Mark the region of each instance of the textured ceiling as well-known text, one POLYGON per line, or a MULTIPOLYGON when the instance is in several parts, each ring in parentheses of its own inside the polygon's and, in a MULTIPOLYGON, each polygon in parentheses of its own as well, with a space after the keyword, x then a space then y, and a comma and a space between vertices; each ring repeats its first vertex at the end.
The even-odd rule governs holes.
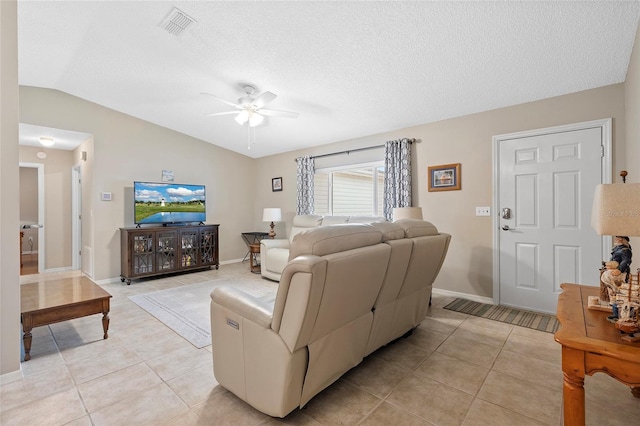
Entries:
POLYGON ((640 14, 639 1, 529 2, 518 1, 434 2, 292 2, 200 1, 196 2, 18 1, 19 84, 56 89, 255 158, 277 153, 349 139, 622 82, 625 78, 640 14), (241 86, 247 83, 254 84, 258 93, 270 91, 279 96, 268 107, 300 113, 297 119, 270 117, 255 131, 255 143, 247 150, 247 129, 238 125, 231 115, 207 117, 207 113, 227 111, 231 107, 200 93, 204 91, 235 102, 242 94, 241 86), (158 25, 175 6, 197 21, 178 36, 170 34, 158 25))

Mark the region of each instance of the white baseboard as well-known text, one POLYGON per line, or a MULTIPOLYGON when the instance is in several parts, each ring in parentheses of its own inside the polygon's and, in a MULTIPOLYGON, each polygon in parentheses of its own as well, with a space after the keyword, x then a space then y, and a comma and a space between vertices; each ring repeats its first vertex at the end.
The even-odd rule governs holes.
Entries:
POLYGON ((22 375, 21 368, 19 369, 14 371, 0 375, 0 385, 4 385, 10 383, 23 379, 22 375))
POLYGON ((103 279, 104 280, 94 280, 86 275, 87 274, 82 274, 93 281, 97 284, 100 285, 109 284, 113 283, 122 282, 121 278, 119 277, 103 279))
POLYGON ((44 272, 46 273, 57 272, 62 272, 71 271, 73 270, 71 266, 66 266, 68 267, 51 268, 47 269, 46 268, 44 272))
POLYGON ((431 293, 443 296, 461 298, 481 303, 489 304, 493 304, 493 299, 491 298, 479 296, 476 295, 456 292, 437 288, 433 288, 431 293))

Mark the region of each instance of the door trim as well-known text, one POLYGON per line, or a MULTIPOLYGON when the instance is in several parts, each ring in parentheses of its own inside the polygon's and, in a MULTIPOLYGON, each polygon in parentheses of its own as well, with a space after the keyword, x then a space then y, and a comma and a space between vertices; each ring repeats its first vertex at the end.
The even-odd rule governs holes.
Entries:
POLYGON ((81 218, 80 220, 82 202, 80 189, 81 183, 79 183, 81 176, 81 165, 79 164, 72 167, 71 173, 72 177, 71 187, 72 191, 72 270, 76 270, 81 269, 82 262, 81 261, 82 233, 81 230, 81 218))
MULTIPOLYGON (((499 198, 500 190, 499 186, 500 166, 499 150, 501 142, 508 140, 580 130, 595 128, 601 128, 603 148, 603 155, 601 159, 601 183, 611 183, 612 155, 611 139, 612 135, 612 118, 602 119, 570 124, 492 136, 492 153, 493 163, 492 168, 493 178, 492 208, 494 213, 492 223, 493 249, 493 304, 500 305, 500 248, 499 227, 500 219, 499 214, 500 202, 499 198)), ((602 258, 607 260, 611 244, 611 236, 602 236, 602 258)))
POLYGON ((42 273, 45 272, 45 254, 46 256, 45 247, 45 230, 44 226, 45 222, 45 197, 44 190, 45 192, 44 179, 44 164, 40 163, 19 162, 19 167, 33 168, 37 168, 38 196, 38 225, 41 225, 38 229, 38 273, 42 273))

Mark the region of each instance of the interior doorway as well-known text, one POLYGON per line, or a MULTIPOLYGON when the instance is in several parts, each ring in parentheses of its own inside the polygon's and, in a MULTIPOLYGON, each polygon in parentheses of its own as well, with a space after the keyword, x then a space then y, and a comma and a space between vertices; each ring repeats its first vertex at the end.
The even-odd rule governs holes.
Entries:
POLYGON ((20 162, 20 230, 21 275, 41 273, 45 271, 45 261, 46 257, 44 225, 45 221, 44 196, 44 164, 20 162))

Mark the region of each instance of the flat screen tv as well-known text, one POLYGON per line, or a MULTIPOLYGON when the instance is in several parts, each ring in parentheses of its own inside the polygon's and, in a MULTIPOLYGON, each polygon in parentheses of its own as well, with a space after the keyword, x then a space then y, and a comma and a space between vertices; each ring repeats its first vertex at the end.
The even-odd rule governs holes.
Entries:
POLYGON ((206 193, 204 185, 195 185, 167 183, 141 182, 135 181, 134 186, 134 218, 135 224, 176 224, 197 222, 204 223, 206 219, 206 193))

